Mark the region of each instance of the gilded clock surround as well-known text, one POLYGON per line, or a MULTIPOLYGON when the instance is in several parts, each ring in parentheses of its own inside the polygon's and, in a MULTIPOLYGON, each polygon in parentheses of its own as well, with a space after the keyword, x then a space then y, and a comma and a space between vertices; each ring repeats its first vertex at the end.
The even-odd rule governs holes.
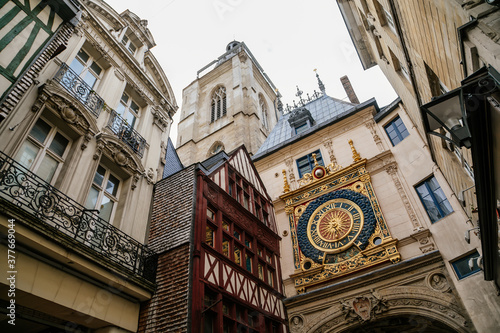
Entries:
POLYGON ((285 202, 285 210, 288 214, 290 227, 296 273, 291 276, 299 293, 303 293, 309 288, 325 281, 349 274, 368 267, 386 262, 398 262, 401 258, 396 246, 397 241, 391 237, 373 189, 371 178, 366 169, 366 159, 357 161, 348 167, 332 172, 328 169, 324 177, 312 180, 297 190, 285 192, 281 197, 285 202))

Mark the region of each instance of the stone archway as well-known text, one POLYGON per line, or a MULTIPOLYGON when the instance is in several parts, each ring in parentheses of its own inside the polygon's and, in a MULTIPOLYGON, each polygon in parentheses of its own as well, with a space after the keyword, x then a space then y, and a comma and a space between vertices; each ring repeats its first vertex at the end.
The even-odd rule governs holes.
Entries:
POLYGON ((352 328, 342 331, 342 333, 398 333, 402 332, 409 333, 421 333, 425 332, 440 333, 455 333, 457 331, 440 321, 431 319, 430 318, 416 315, 399 315, 401 316, 383 318, 378 320, 360 324, 352 328))
POLYGON ((467 333, 475 331, 464 309, 449 288, 433 289, 422 286, 399 286, 365 293, 346 299, 338 299, 332 302, 332 306, 321 314, 306 323, 300 332, 316 333, 339 332, 347 333, 356 332, 389 332, 382 329, 398 322, 401 328, 410 327, 418 327, 422 330, 394 330, 394 332, 435 332, 432 330, 426 330, 426 326, 434 328, 437 333, 452 332, 467 333), (379 330, 372 329, 378 325, 379 330))

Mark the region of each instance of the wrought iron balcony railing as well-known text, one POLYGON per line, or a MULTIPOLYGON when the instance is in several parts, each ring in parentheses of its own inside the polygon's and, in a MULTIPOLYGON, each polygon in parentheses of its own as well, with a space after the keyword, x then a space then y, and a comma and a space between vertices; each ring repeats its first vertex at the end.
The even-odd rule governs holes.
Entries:
POLYGON ((69 92, 77 99, 93 114, 98 117, 104 105, 104 100, 96 93, 92 89, 83 79, 70 68, 67 64, 63 63, 56 74, 54 78, 57 82, 69 92))
POLYGON ((0 151, 0 201, 3 206, 15 211, 20 211, 24 215, 28 214, 31 218, 22 219, 24 222, 52 237, 57 237, 68 244, 104 261, 105 265, 123 269, 134 277, 154 283, 155 279, 157 263, 157 257, 155 253, 144 245, 110 224, 43 180, 20 164, 0 151))
POLYGON ((112 109, 110 109, 111 114, 110 118, 108 122, 108 128, 115 134, 124 142, 136 153, 142 158, 146 145, 146 140, 136 131, 128 124, 126 120, 121 117, 117 112, 112 109))

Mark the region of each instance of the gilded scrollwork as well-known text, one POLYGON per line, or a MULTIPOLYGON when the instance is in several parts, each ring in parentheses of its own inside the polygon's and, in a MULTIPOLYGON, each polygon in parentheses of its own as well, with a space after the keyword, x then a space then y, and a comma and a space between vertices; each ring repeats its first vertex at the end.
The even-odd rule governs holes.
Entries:
POLYGON ((313 179, 313 177, 311 173, 305 173, 302 178, 298 180, 299 186, 304 186, 309 184, 312 183, 313 179))

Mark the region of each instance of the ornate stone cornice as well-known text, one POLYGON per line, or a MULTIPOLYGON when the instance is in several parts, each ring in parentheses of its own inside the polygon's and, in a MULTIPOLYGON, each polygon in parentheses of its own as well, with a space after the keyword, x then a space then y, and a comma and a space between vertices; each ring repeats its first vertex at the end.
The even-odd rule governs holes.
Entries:
POLYGON ((102 154, 103 154, 113 161, 129 174, 133 177, 132 190, 136 188, 136 184, 141 176, 148 178, 145 172, 145 170, 138 156, 129 148, 127 144, 123 142, 113 135, 101 133, 96 136, 97 146, 96 151, 93 157, 95 161, 100 158, 102 154))
POLYGON ((84 136, 84 141, 82 144, 81 148, 85 150, 90 139, 96 135, 99 131, 95 116, 89 113, 79 101, 58 84, 52 80, 48 80, 47 83, 40 87, 38 97, 32 107, 32 112, 37 112, 46 104, 58 113, 58 116, 62 119, 76 132, 84 136))
POLYGON ((82 13, 82 19, 75 29, 79 35, 85 34, 89 43, 91 43, 101 54, 104 57, 117 68, 120 68, 123 73, 127 78, 127 81, 137 89, 138 93, 142 94, 149 104, 159 103, 165 99, 165 95, 158 89, 156 85, 146 74, 141 68, 137 61, 125 52, 114 36, 102 26, 98 19, 86 7, 87 11, 82 13), (123 66, 119 66, 115 59, 117 58, 117 53, 124 62, 123 66))

